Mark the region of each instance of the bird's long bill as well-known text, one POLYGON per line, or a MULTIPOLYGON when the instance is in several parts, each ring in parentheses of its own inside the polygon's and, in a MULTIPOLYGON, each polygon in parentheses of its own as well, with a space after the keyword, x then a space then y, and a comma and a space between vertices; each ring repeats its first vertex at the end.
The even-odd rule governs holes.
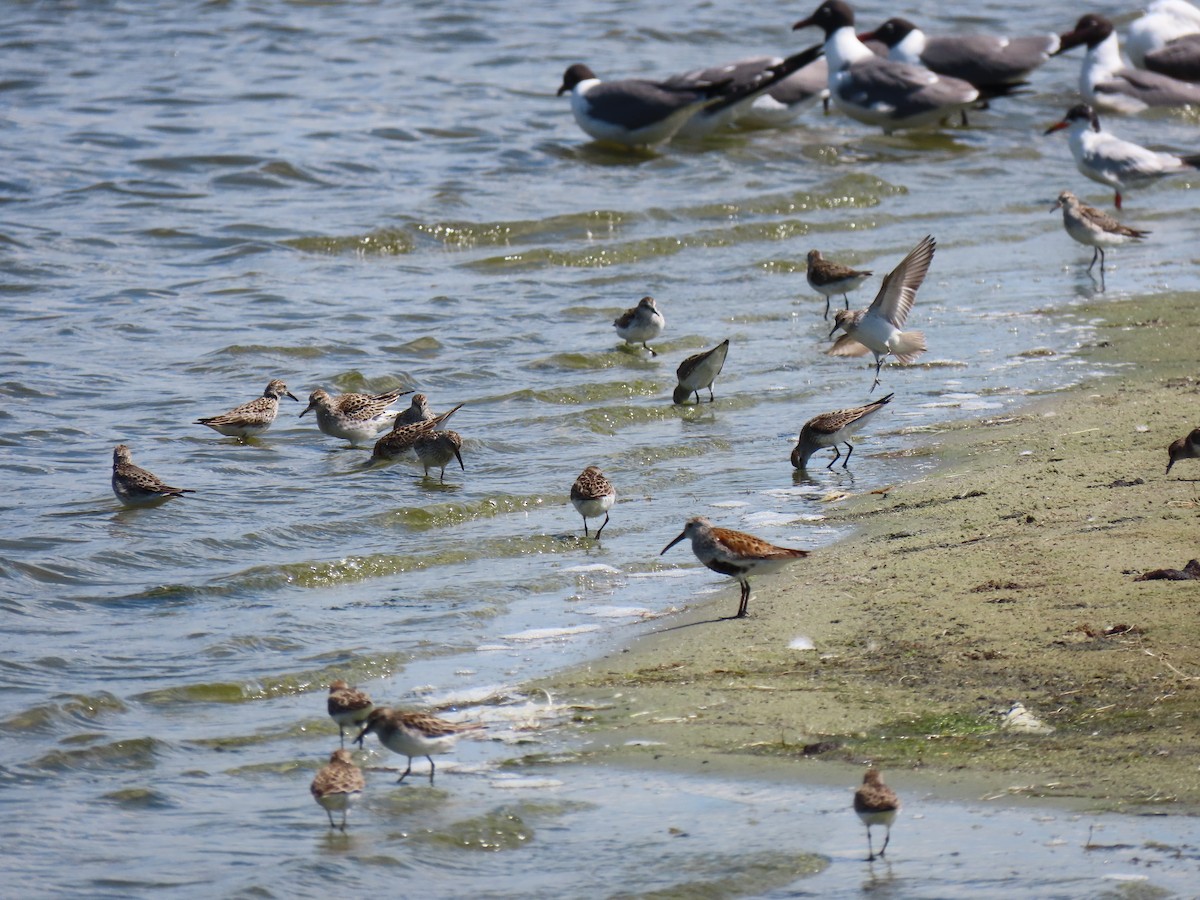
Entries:
POLYGON ((875 40, 876 36, 875 31, 869 31, 857 35, 858 40, 865 43, 869 41, 875 40))
POLYGON ((288 392, 287 390, 286 395, 294 401, 299 402, 299 398, 297 397, 289 391, 288 392))
POLYGON ((793 31, 805 28, 810 27, 814 24, 812 15, 795 23, 792 27, 793 31))
POLYGON ((302 417, 310 411, 315 408, 315 403, 310 402, 308 406, 300 413, 298 417, 302 417))
POLYGON ((460 468, 465 472, 465 466, 462 459, 461 454, 456 446, 454 449, 454 454, 460 464, 460 468))
POLYGON ((1058 131, 1069 127, 1068 123, 1064 120, 1056 123, 1045 130, 1043 134, 1048 135, 1058 131))
POLYGON ((686 530, 674 539, 660 552, 660 556, 665 554, 669 550, 685 538, 686 534, 686 530))
POLYGON ((841 326, 841 323, 835 322, 835 323, 828 336, 829 339, 832 339, 841 326))
POLYGON ((561 96, 569 90, 565 82, 564 82, 557 91, 556 96, 561 96))
POLYGON ((1075 47, 1087 41, 1087 33, 1081 33, 1074 29, 1070 31, 1059 36, 1059 47, 1049 55, 1053 56, 1058 56, 1075 47))
POLYGON ((1056 200, 1049 212, 1053 213, 1061 209, 1063 205, 1062 200, 1056 200))
POLYGON ((356 742, 362 748, 365 735, 369 729, 365 726, 356 737, 352 740, 352 744, 356 742))

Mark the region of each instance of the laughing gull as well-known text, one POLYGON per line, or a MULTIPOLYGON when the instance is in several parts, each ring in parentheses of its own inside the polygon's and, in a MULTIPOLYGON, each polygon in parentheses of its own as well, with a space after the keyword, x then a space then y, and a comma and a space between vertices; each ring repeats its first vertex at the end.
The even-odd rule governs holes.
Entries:
POLYGON ((1092 206, 1082 203, 1070 190, 1062 190, 1051 212, 1062 209, 1064 227, 1070 237, 1080 243, 1094 248, 1093 257, 1087 271, 1090 272, 1099 258, 1102 285, 1105 271, 1105 247, 1117 246, 1132 240, 1143 240, 1150 232, 1129 227, 1092 206))
POLYGON ((1121 58, 1118 39, 1111 22, 1101 15, 1088 13, 1079 19, 1073 30, 1060 36, 1060 46, 1055 56, 1084 43, 1088 48, 1081 68, 1079 90, 1086 102, 1099 108, 1124 113, 1135 113, 1150 107, 1171 107, 1200 104, 1200 87, 1160 74, 1126 67, 1121 58))
POLYGON ((793 31, 816 25, 825 31, 825 49, 829 70, 828 86, 833 101, 841 110, 858 121, 881 126, 885 132, 931 125, 978 103, 980 93, 967 82, 938 75, 927 69, 877 57, 854 33, 854 10, 843 0, 825 0, 811 16, 796 23, 793 31))
MULTIPOLYGON (((772 83, 766 91, 754 94, 747 102, 739 103, 729 109, 738 126, 757 128, 778 127, 789 124, 805 111, 828 97, 826 60, 818 58, 772 83)), ((774 67, 786 66, 789 61, 777 56, 760 56, 740 60, 723 66, 694 71, 667 79, 667 84, 678 85, 692 79, 711 82, 726 77, 732 78, 735 84, 760 77, 762 73, 774 67)), ((682 137, 694 136, 697 128, 706 129, 705 120, 715 118, 703 110, 691 118, 678 135, 682 137)))
POLYGON ((723 69, 709 70, 721 73, 717 80, 704 80, 694 73, 659 82, 635 78, 603 83, 585 64, 574 64, 566 70, 558 95, 571 91, 571 107, 577 123, 588 134, 597 140, 629 148, 651 147, 669 140, 687 126, 691 136, 704 135, 734 120, 740 108, 751 104, 754 98, 820 56, 822 48, 814 47, 791 56, 777 64, 763 67, 756 74, 743 71, 724 73, 723 69))
POLYGON ((1182 37, 1200 32, 1200 10, 1184 0, 1155 0, 1147 6, 1145 15, 1136 19, 1129 25, 1126 43, 1126 50, 1132 62, 1139 68, 1154 69, 1146 61, 1147 56, 1166 47, 1171 42, 1182 37))
POLYGON ((1200 155, 1180 157, 1169 153, 1155 151, 1118 138, 1102 129, 1098 117, 1091 107, 1080 103, 1069 110, 1063 120, 1051 126, 1045 131, 1047 135, 1063 129, 1069 129, 1068 141, 1078 169, 1088 178, 1111 187, 1115 190, 1114 204, 1118 210, 1122 207, 1122 190, 1150 183, 1166 175, 1193 172, 1200 167, 1200 155))
POLYGON ((1200 82, 1200 33, 1194 33, 1173 39, 1160 49, 1144 54, 1144 68, 1175 79, 1195 83, 1200 82))

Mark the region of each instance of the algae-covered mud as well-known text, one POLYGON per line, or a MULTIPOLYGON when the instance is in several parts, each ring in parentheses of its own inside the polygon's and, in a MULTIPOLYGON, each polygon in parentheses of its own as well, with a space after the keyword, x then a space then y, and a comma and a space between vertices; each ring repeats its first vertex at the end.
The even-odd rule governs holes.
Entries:
POLYGON ((1083 798, 1106 805, 1152 804, 1180 810, 1200 804, 1200 582, 1139 578, 1158 569, 1181 569, 1200 554, 1200 461, 1182 460, 1165 476, 1168 444, 1200 423, 1200 296, 1167 294, 1073 308, 1068 316, 1097 321, 1097 340, 1083 355, 1098 364, 1127 363, 1118 374, 1036 402, 1019 414, 950 426, 916 442, 936 451, 945 463, 925 478, 860 495, 830 495, 827 521, 857 527, 853 537, 815 554, 778 577, 757 579, 748 619, 728 619, 736 585, 723 585, 712 602, 694 606, 631 648, 561 678, 559 686, 598 707, 588 725, 596 751, 676 766, 728 757, 744 771, 762 771, 770 760, 818 757, 953 774, 985 792, 1083 798))

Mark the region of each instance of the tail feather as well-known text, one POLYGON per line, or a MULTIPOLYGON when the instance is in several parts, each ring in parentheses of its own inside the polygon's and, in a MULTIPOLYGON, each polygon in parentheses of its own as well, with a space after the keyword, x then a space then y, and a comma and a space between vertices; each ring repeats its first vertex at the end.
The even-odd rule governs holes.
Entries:
POLYGON ((1183 163, 1194 168, 1200 168, 1200 154, 1192 155, 1180 157, 1183 163))
POLYGON ((911 362, 919 355, 927 350, 925 335, 919 331, 899 332, 891 346, 892 356, 900 363, 907 364, 911 362))

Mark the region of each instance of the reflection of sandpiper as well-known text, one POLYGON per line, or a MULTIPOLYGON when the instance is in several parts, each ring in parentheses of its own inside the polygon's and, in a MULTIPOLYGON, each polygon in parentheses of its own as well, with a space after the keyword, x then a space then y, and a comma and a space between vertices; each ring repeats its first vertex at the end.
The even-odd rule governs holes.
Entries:
POLYGON ((595 536, 596 540, 600 540, 600 535, 609 520, 609 511, 616 502, 616 490, 597 466, 588 466, 578 477, 573 484, 570 493, 570 498, 573 505, 583 518, 585 529, 585 538, 588 534, 587 519, 604 515, 604 520, 595 536))
POLYGON ((365 786, 365 779, 361 770, 354 764, 349 751, 340 748, 332 753, 328 764, 319 770, 311 784, 310 790, 316 802, 326 810, 331 828, 338 827, 344 832, 346 828, 348 814, 353 805, 360 799, 365 786), (334 811, 340 811, 342 815, 340 826, 335 824, 333 816, 334 811))
POLYGON ((454 723, 426 713, 405 712, 381 706, 373 711, 355 741, 361 745, 366 734, 374 732, 385 747, 393 752, 408 757, 408 765, 398 780, 402 781, 411 773, 412 757, 423 756, 430 761, 430 783, 433 784, 435 769, 431 754, 449 752, 460 735, 486 728, 482 723, 454 723))
POLYGON ((640 344, 653 356, 657 356, 657 352, 648 346, 647 342, 658 337, 665 327, 665 316, 658 310, 654 298, 647 296, 641 299, 637 306, 626 310, 613 323, 619 337, 629 344, 640 344))
POLYGON ((826 468, 831 469, 841 456, 837 443, 845 443, 848 451, 841 467, 846 468, 854 448, 847 439, 848 435, 864 425, 868 418, 892 400, 895 394, 889 394, 874 402, 860 407, 841 409, 817 415, 805 423, 800 432, 798 442, 791 455, 791 463, 798 469, 805 469, 809 458, 816 450, 833 447, 835 455, 826 468))
POLYGON ((825 297, 826 303, 824 318, 828 320, 831 298, 839 294, 843 296, 845 308, 849 309, 848 292, 861 286, 863 282, 874 273, 869 270, 857 270, 839 263, 824 259, 820 250, 810 250, 807 256, 807 281, 812 288, 825 297))
POLYGON ((871 766, 864 775, 862 785, 855 791, 853 808, 866 827, 868 839, 869 861, 875 858, 872 847, 870 828, 874 825, 883 825, 886 829, 885 840, 878 856, 884 856, 890 837, 890 829, 900 808, 900 802, 895 792, 884 783, 882 773, 877 769, 871 766))
POLYGON ((729 340, 727 339, 712 349, 691 356, 684 360, 677 369, 678 384, 673 393, 673 403, 682 405, 694 393, 699 404, 699 391, 707 387, 710 394, 710 403, 714 400, 712 386, 723 367, 729 349, 729 340))

